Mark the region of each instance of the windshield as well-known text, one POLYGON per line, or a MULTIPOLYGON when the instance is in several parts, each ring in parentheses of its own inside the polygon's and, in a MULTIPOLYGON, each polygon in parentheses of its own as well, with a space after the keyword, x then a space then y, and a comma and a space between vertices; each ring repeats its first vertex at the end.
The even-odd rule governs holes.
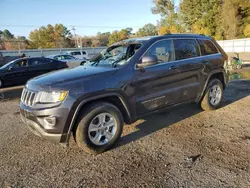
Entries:
POLYGON ((126 62, 126 56, 128 47, 126 46, 116 46, 104 50, 99 54, 93 58, 88 62, 88 65, 95 66, 113 66, 114 64, 118 64, 118 63, 122 65, 123 64, 126 62))
POLYGON ((14 60, 10 61, 10 62, 6 64, 1 67, 0 68, 1 69, 7 69, 10 65, 16 61, 17 60, 14 60))
POLYGON ((104 50, 99 54, 90 60, 89 62, 85 63, 85 65, 90 66, 109 66, 114 67, 121 66, 127 63, 134 55, 139 49, 140 48, 142 44, 140 43, 131 43, 133 44, 120 45, 116 46, 112 46, 109 48, 104 50))

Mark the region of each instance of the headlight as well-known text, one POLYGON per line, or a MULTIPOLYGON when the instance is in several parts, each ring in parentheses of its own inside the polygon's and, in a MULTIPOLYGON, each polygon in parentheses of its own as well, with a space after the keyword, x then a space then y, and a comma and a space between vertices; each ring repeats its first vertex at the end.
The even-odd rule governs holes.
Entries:
POLYGON ((39 102, 42 103, 52 103, 61 102, 67 97, 68 93, 68 91, 59 91, 45 92, 43 91, 39 93, 39 102))

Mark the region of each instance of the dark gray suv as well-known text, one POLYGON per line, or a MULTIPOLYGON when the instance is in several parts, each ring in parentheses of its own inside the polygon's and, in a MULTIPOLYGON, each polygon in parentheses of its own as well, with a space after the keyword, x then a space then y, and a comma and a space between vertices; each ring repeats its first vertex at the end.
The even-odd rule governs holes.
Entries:
POLYGON ((213 110, 219 107, 223 97, 223 92, 227 83, 226 65, 228 57, 217 43, 211 38, 203 35, 189 34, 168 34, 170 35, 128 39, 115 44, 100 53, 84 65, 73 69, 67 69, 37 77, 27 82, 22 94, 20 106, 22 119, 35 134, 68 146, 69 139, 72 132, 78 146, 89 153, 95 154, 103 152, 112 147, 121 136, 124 123, 131 124, 143 116, 185 103, 196 102, 205 110, 213 110))

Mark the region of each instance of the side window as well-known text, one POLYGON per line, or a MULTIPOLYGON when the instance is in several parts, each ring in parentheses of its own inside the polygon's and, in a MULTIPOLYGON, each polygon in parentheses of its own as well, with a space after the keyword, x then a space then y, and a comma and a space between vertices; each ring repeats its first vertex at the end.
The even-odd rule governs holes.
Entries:
POLYGON ((68 55, 64 55, 63 58, 64 59, 74 59, 74 57, 68 55))
POLYGON ((65 59, 61 57, 63 56, 57 55, 59 56, 55 56, 54 59, 59 60, 65 59))
POLYGON ((82 54, 85 55, 86 55, 86 51, 82 51, 82 54))
POLYGON ((77 52, 71 52, 70 55, 81 55, 80 51, 75 51, 77 52))
POLYGON ((12 67, 14 68, 27 67, 28 66, 27 59, 23 59, 19 61, 15 63, 14 63, 12 67))
POLYGON ((158 59, 159 63, 168 62, 173 61, 174 57, 173 49, 172 40, 163 40, 156 43, 152 46, 150 48, 146 53, 144 56, 156 55, 158 59))
POLYGON ((29 59, 28 64, 30 66, 34 66, 39 65, 39 59, 29 59))
POLYGON ((198 40, 200 47, 202 56, 203 55, 209 55, 218 53, 218 50, 217 49, 211 41, 207 40, 199 40, 201 39, 198 40))
POLYGON ((191 58, 195 57, 200 56, 199 50, 197 42, 193 39, 175 39, 174 42, 175 52, 175 56, 176 60, 179 60, 191 58))
POLYGON ((39 60, 39 64, 48 64, 52 62, 53 60, 48 59, 44 58, 42 58, 39 60))

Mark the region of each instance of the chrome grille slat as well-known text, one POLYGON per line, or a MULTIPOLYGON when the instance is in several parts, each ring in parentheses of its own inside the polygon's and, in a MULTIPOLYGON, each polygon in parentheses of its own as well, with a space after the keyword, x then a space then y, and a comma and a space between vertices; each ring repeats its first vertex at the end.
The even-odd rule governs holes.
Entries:
POLYGON ((27 106, 33 106, 35 104, 37 93, 29 90, 26 88, 24 88, 22 93, 21 100, 22 103, 27 106))
POLYGON ((30 93, 31 92, 27 92, 27 94, 25 100, 25 104, 29 105, 28 104, 28 100, 30 93))

